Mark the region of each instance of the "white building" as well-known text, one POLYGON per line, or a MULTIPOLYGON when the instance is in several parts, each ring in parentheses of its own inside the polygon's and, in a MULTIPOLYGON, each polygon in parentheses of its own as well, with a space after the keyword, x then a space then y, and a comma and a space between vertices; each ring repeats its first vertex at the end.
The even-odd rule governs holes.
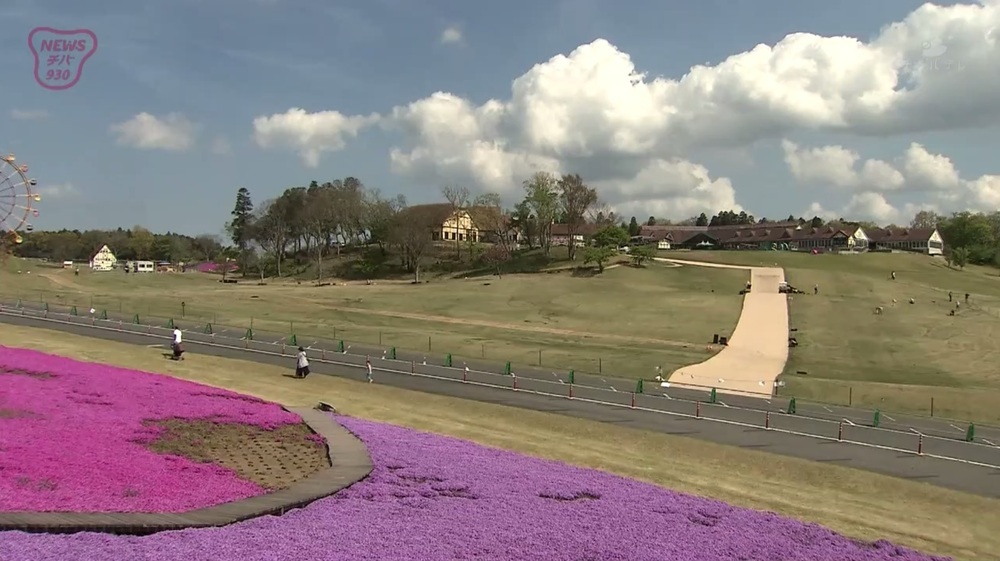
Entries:
POLYGON ((92 258, 90 261, 90 268, 94 271, 112 271, 117 265, 117 258, 107 245, 104 245, 92 258))

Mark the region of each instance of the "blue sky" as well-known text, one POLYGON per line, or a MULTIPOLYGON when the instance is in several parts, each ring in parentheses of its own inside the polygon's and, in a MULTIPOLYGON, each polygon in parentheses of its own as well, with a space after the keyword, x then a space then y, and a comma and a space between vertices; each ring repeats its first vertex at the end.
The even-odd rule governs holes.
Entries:
MULTIPOLYGON (((437 200, 442 184, 465 183, 474 189, 499 189, 472 169, 460 172, 441 158, 418 168, 393 168, 389 154, 393 147, 421 147, 421 131, 387 126, 392 111, 442 90, 477 106, 491 99, 510 101, 512 81, 550 58, 602 38, 626 55, 648 81, 659 76, 678 81, 696 64, 713 66, 760 43, 774 45, 795 31, 872 41, 888 23, 904 21, 920 2, 750 0, 689 2, 640 0, 478 3, 453 1, 175 0, 76 2, 68 0, 6 0, 0 10, 6 24, 0 43, 8 64, 0 94, 5 103, 0 119, 0 149, 29 164, 44 196, 35 228, 111 228, 136 224, 193 234, 220 232, 232 208, 237 187, 248 187, 256 202, 275 196, 288 187, 353 175, 386 193, 404 193, 412 203, 437 200), (79 84, 64 91, 48 91, 35 83, 27 36, 37 26, 92 30, 100 40, 98 50, 85 64, 79 84), (297 149, 310 140, 286 125, 266 149, 255 138, 254 118, 282 114, 292 108, 304 108, 307 118, 320 111, 336 111, 345 116, 379 114, 382 120, 348 137, 342 150, 325 150, 314 168, 304 162, 297 149), (118 139, 110 127, 142 112, 168 122, 171 114, 189 124, 187 148, 138 148, 118 139), (441 41, 448 28, 461 40, 441 41)), ((766 124, 735 146, 717 146, 706 140, 676 153, 660 147, 641 159, 665 154, 701 165, 715 178, 728 178, 738 204, 761 217, 849 209, 863 215, 876 194, 893 206, 874 217, 899 218, 923 204, 929 189, 865 183, 793 172, 779 140, 789 138, 801 149, 837 145, 903 169, 907 162, 895 161, 914 142, 949 158, 965 181, 992 175, 997 147, 993 113, 962 125, 919 124, 903 132, 881 120, 872 127, 790 122, 776 116, 780 134, 766 124)), ((687 196, 682 185, 661 197, 655 185, 619 189, 637 177, 637 170, 600 178, 610 202, 628 214, 684 214, 730 200, 724 195, 687 196)), ((545 157, 562 171, 575 171, 572 166, 616 169, 622 149, 580 156, 524 144, 517 152, 545 157)), ((946 35, 930 26, 930 36, 906 39, 956 41, 966 32, 983 40, 983 30, 953 29, 946 35)), ((953 211, 967 195, 934 191, 933 207, 953 211)), ((959 88, 974 69, 946 70, 949 87, 959 88)), ((1000 61, 973 41, 965 45, 978 61, 1000 61)), ((525 120, 510 108, 505 119, 526 129, 525 120)), ((809 169, 837 174, 811 159, 809 169)), ((706 193, 714 187, 692 185, 692 193, 706 193)), ((510 135, 503 142, 511 145, 525 134, 510 135)), ((517 181, 505 194, 513 201, 517 181)), ((906 173, 906 185, 920 182, 906 173)), ((657 140, 671 144, 670 133, 657 140)))

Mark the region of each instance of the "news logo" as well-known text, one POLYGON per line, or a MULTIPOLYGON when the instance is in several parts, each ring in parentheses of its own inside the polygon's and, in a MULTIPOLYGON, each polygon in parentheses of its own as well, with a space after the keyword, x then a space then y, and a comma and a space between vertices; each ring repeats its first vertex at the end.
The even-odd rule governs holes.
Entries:
POLYGON ((61 30, 48 27, 37 27, 30 32, 28 38, 29 47, 34 57, 34 78, 41 87, 51 90, 65 90, 73 87, 79 82, 86 62, 97 50, 97 36, 89 29, 61 30))

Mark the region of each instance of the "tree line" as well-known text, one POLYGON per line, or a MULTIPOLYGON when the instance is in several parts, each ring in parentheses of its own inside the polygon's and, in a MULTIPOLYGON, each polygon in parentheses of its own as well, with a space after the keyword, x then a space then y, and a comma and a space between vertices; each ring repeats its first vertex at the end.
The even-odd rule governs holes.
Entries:
POLYGON ((164 261, 173 263, 214 261, 224 247, 217 236, 210 235, 190 236, 168 232, 164 234, 153 233, 140 225, 128 229, 104 230, 79 230, 35 231, 23 235, 23 243, 13 246, 12 253, 18 257, 47 259, 60 262, 65 261, 87 262, 104 245, 109 246, 119 260, 141 260, 164 261))
POLYGON ((910 223, 911 228, 936 228, 945 242, 945 255, 950 264, 962 267, 968 264, 1000 266, 1000 210, 988 213, 959 212, 946 216, 930 211, 922 211, 917 213, 910 223))

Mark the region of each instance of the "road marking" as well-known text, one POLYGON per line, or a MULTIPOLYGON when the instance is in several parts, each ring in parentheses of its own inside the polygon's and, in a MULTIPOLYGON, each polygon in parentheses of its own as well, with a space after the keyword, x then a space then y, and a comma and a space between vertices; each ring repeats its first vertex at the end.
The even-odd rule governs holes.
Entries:
POLYGON ((991 446, 997 446, 997 445, 990 441, 985 439, 981 439, 983 443, 984 443, 991 446))
POLYGON ((844 417, 843 422, 845 422, 852 426, 856 426, 855 423, 850 420, 844 417))
POLYGON ((959 427, 953 424, 949 423, 949 426, 960 432, 964 430, 959 427))
POLYGON ((828 412, 832 413, 833 411, 829 407, 825 406, 823 406, 823 410, 824 409, 828 412))
POLYGON ((612 391, 617 392, 618 392, 618 390, 612 386, 609 386, 612 391))
POLYGON ((887 415, 883 414, 881 415, 891 422, 897 422, 893 418, 887 415))
POLYGON ((161 344, 154 344, 150 345, 146 345, 147 348, 155 348, 160 347, 164 347, 167 345, 161 344))
POLYGON ((560 379, 558 380, 560 384, 564 384, 566 383, 562 380, 560 379))
POLYGON ((728 408, 731 407, 725 403, 721 401, 717 401, 718 404, 728 408))
POLYGON ((669 400, 673 400, 674 399, 667 394, 665 393, 661 395, 669 400))
POLYGON ((909 430, 915 434, 923 436, 922 435, 922 433, 918 431, 914 428, 910 427, 909 430))
POLYGON ((762 400, 765 402, 769 405, 771 405, 772 404, 770 400, 764 399, 766 400, 762 400))
POLYGON ((601 381, 606 384, 607 384, 607 381, 605 379, 601 378, 601 381))

